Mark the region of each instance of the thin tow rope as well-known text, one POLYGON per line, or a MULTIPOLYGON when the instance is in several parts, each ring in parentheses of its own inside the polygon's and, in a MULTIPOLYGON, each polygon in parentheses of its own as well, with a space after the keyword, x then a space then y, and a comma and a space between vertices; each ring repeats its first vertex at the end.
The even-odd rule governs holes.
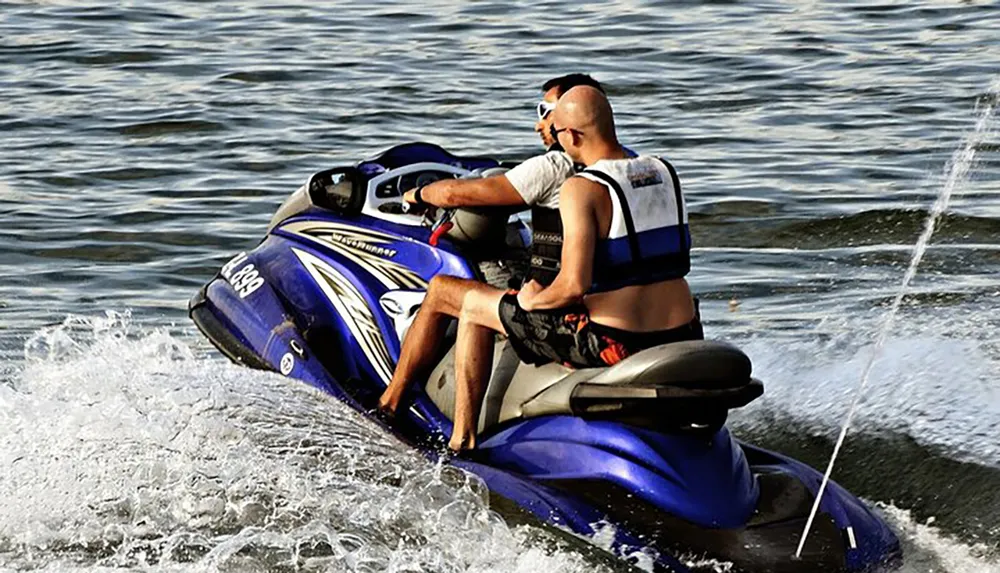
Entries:
POLYGON ((926 250, 929 241, 934 232, 937 219, 946 210, 955 187, 966 178, 975 158, 977 147, 985 136, 996 105, 995 98, 1000 89, 1000 80, 993 85, 987 98, 987 103, 982 110, 974 131, 966 140, 964 146, 953 155, 947 167, 949 174, 942 192, 936 201, 926 221, 924 229, 915 246, 914 253, 899 290, 894 300, 872 353, 864 368, 860 381, 847 416, 840 433, 798 545, 795 557, 800 557, 834 467, 836 459, 843 444, 857 407, 863 397, 873 365, 880 354, 885 341, 894 324, 896 316, 909 285, 914 276, 926 250))

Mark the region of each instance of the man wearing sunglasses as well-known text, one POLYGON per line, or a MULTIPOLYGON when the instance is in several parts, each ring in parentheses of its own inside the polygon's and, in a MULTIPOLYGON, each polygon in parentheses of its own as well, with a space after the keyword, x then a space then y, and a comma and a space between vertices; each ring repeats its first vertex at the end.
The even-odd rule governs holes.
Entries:
MULTIPOLYGON (((576 87, 588 86, 603 94, 605 90, 598 81, 586 74, 570 74, 548 80, 542 87, 543 99, 536 105, 537 119, 535 130, 548 150, 545 154, 530 158, 503 174, 479 179, 451 179, 438 181, 404 193, 404 200, 414 204, 428 204, 443 208, 484 206, 511 207, 521 209, 532 208, 533 233, 532 260, 551 267, 558 263, 560 245, 555 240, 559 230, 559 187, 577 171, 573 159, 562 151, 550 129, 556 103, 563 94, 576 87)), ((446 324, 442 313, 457 318, 465 292, 465 288, 453 288, 455 279, 448 277, 434 277, 417 318, 411 327, 391 382, 379 400, 379 410, 390 415, 395 414, 412 376, 430 366, 429 362, 435 354, 439 327, 446 324), (417 351, 410 340, 423 340, 430 335, 435 344, 424 345, 417 351), (437 317, 428 323, 430 316, 437 317)), ((479 356, 486 361, 492 356, 493 336, 482 334, 477 340, 479 356)))
POLYGON ((451 277, 435 277, 426 302, 406 339, 397 372, 404 378, 427 366, 435 354, 430 344, 438 339, 448 317, 457 316, 455 424, 449 447, 456 450, 475 447, 475 429, 493 362, 482 351, 483 344, 491 344, 495 332, 506 334, 521 360, 535 365, 553 361, 582 368, 614 365, 634 353, 658 345, 703 338, 701 324, 685 278, 690 268, 690 237, 679 179, 671 164, 652 156, 633 157, 617 140, 611 107, 601 91, 582 85, 563 94, 553 114, 549 132, 575 162, 587 167, 560 187, 560 264, 549 282, 550 269, 538 268, 533 260, 533 278, 516 295, 473 281, 451 277), (418 327, 421 338, 412 341, 418 327))
POLYGON ((574 87, 581 86, 592 86, 603 93, 604 89, 598 81, 586 74, 570 74, 548 80, 543 86, 543 99, 536 104, 537 120, 535 128, 548 152, 525 161, 503 174, 479 179, 456 179, 442 180, 404 193, 403 199, 413 204, 423 203, 445 208, 490 206, 524 208, 536 206, 552 209, 558 208, 558 189, 563 182, 575 173, 573 161, 564 153, 550 133, 551 115, 560 96, 574 87))

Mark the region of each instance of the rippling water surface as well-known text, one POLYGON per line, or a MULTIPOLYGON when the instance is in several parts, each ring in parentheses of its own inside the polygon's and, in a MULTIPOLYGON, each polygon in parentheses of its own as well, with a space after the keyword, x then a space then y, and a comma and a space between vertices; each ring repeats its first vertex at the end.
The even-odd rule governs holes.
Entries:
POLYGON ((691 278, 712 336, 739 341, 768 385, 766 397, 732 417, 736 433, 821 467, 931 206, 955 170, 964 168, 881 359, 834 478, 883 509, 905 542, 911 571, 1000 571, 1000 279, 1000 137, 985 110, 1000 99, 1000 7, 988 1, 868 2, 532 2, 334 3, 138 1, 118 4, 60 1, 0 3, 0 469, 0 569, 294 570, 573 571, 622 568, 577 541, 490 511, 481 483, 425 461, 332 400, 274 377, 229 366, 212 351, 186 319, 185 301, 229 256, 256 243, 274 209, 308 174, 404 141, 429 140, 456 150, 520 159, 541 150, 531 128, 541 82, 562 72, 589 71, 608 86, 623 140, 636 149, 670 156, 686 186, 696 247, 691 278), (975 161, 951 158, 968 149, 975 161))

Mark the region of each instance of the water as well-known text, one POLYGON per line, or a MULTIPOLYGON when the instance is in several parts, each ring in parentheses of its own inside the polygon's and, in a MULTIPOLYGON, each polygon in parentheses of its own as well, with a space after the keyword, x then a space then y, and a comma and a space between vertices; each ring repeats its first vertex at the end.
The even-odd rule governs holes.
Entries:
MULTIPOLYGON (((934 231, 938 219, 947 208, 952 194, 960 183, 964 183, 970 168, 975 158, 977 146, 985 139, 985 130, 993 122, 994 102, 988 101, 984 106, 974 132, 963 144, 962 148, 954 155, 946 170, 948 175, 944 187, 932 208, 923 230, 914 247, 912 257, 904 275, 900 289, 894 298, 883 325, 880 329, 870 357, 865 364, 857 390, 837 440, 797 548, 795 555, 800 557, 815 517, 821 504, 838 455, 846 437, 858 405, 864 396, 875 361, 879 358, 886 340, 894 325, 896 317, 909 286, 918 269, 934 231)), ((1000 91, 1000 80, 991 89, 991 94, 1000 91)))
POLYGON ((217 571, 246 570, 614 570, 622 568, 571 538, 490 510, 480 484, 431 465, 330 399, 271 376, 229 366, 200 338, 185 317, 186 299, 232 254, 255 244, 276 205, 310 173, 404 140, 425 139, 472 152, 522 158, 538 151, 531 118, 541 82, 562 72, 589 71, 608 85, 623 140, 635 149, 664 153, 677 165, 689 199, 696 247, 691 283, 701 297, 709 333, 744 345, 767 389, 765 397, 731 417, 736 433, 822 468, 934 200, 948 184, 945 165, 974 133, 976 162, 954 191, 884 346, 832 478, 882 507, 909 549, 907 571, 1000 571, 1000 389, 1000 328, 998 152, 995 120, 977 131, 976 106, 997 101, 1000 10, 988 2, 627 3, 397 3, 325 5, 163 1, 155 3, 0 2, 0 469, 0 569, 217 571))

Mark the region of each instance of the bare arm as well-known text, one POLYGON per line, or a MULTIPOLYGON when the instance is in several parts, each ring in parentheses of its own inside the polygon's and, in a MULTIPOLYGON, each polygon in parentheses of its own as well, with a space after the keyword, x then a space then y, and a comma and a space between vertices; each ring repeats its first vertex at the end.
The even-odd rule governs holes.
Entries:
MULTIPOLYGON (((424 202, 440 207, 448 208, 461 207, 494 206, 509 206, 523 208, 527 206, 522 197, 503 174, 479 179, 456 179, 440 180, 422 188, 421 197, 424 202)), ((416 201, 415 196, 415 189, 404 193, 404 200, 412 203, 416 201)))
POLYGON ((518 299, 524 310, 540 310, 564 307, 573 303, 580 302, 592 283, 594 253, 598 232, 597 204, 602 186, 586 179, 575 177, 566 181, 560 190, 560 212, 564 233, 561 257, 561 268, 555 280, 546 288, 532 287, 526 288, 525 296, 518 299))

